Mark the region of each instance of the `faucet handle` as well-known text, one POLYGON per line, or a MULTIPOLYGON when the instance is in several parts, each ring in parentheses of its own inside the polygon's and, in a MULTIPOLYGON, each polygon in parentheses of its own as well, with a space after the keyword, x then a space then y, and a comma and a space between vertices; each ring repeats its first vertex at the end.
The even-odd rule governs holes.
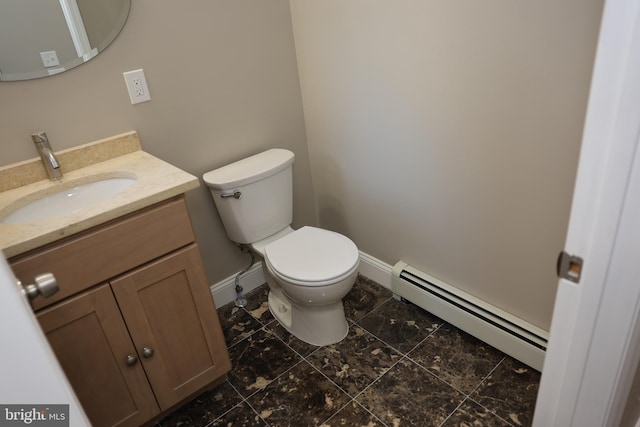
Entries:
POLYGON ((48 138, 45 131, 41 131, 31 135, 32 139, 34 143, 39 143, 48 144, 48 138))

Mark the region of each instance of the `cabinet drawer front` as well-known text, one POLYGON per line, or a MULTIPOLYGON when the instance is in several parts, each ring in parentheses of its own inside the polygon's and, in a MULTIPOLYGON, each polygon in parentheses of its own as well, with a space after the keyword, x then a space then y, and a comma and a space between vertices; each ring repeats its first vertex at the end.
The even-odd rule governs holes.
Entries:
POLYGON ((54 274, 60 287, 60 292, 47 299, 38 298, 32 303, 35 310, 39 309, 132 269, 138 266, 188 244, 195 240, 184 198, 180 197, 138 212, 111 223, 103 225, 30 254, 16 257, 10 260, 15 275, 24 283, 32 283, 35 276, 49 271, 54 274))
POLYGON ((104 285, 38 313, 37 318, 66 375, 90 420, 93 426, 138 426, 160 412, 141 364, 126 365, 127 355, 135 355, 135 350, 119 311, 113 295, 108 285, 104 285))

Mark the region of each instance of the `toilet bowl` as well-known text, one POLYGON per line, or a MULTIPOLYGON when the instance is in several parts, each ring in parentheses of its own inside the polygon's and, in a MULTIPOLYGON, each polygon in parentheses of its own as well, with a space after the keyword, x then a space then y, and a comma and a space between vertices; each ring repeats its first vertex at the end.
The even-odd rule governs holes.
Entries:
POLYGON ((348 331, 342 299, 352 287, 357 276, 359 263, 359 252, 356 245, 344 235, 317 227, 305 226, 297 230, 291 228, 293 214, 292 203, 292 167, 294 156, 290 150, 271 149, 204 174, 203 179, 209 188, 229 239, 241 245, 245 245, 262 259, 264 272, 269 288, 268 302, 271 313, 282 326, 299 339, 311 344, 321 346, 337 343, 345 337, 348 331))
POLYGON ((359 252, 354 243, 343 235, 319 228, 306 226, 289 233, 265 246, 263 252, 263 257, 270 288, 269 299, 269 309, 282 326, 298 338, 308 343, 319 346, 331 344, 341 341, 348 333, 348 324, 345 317, 342 299, 351 289, 356 278, 359 264, 359 252))

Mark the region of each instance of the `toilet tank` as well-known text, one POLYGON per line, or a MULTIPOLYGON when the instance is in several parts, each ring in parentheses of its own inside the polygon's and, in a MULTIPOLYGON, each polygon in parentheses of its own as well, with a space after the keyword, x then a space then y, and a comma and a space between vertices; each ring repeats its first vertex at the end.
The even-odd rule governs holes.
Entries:
POLYGON ((289 226, 292 222, 293 209, 292 200, 292 165, 294 161, 294 153, 284 149, 271 149, 203 174, 203 178, 211 193, 229 239, 237 243, 248 244, 261 240, 289 226))

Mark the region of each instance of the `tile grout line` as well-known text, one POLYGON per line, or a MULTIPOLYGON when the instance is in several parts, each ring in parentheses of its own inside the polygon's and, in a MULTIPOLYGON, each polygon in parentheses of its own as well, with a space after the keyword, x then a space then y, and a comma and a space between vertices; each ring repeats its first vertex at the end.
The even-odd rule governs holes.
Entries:
POLYGON ((330 383, 336 387, 346 395, 350 398, 346 403, 337 410, 324 420, 322 424, 331 419, 350 403, 355 400, 350 394, 339 385, 337 384, 321 371, 317 368, 305 358, 303 361, 305 362, 313 369, 321 375, 325 377, 330 383))
MULTIPOLYGON (((242 401, 234 406, 234 407, 225 413, 225 415, 229 413, 232 410, 243 403, 245 403, 253 412, 256 416, 258 416, 267 426, 271 425, 267 421, 263 419, 261 413, 260 413, 249 403, 248 398, 249 397, 246 398, 240 393, 234 385, 227 381, 229 384, 236 392, 242 399, 242 401)), ((252 395, 258 392, 258 391, 257 391, 249 396, 254 396, 252 395)), ((222 416, 215 419, 217 420, 221 418, 222 418, 222 416)))
POLYGON ((409 351, 404 352, 396 348, 374 333, 370 331, 363 326, 356 322, 353 323, 356 325, 389 347, 390 347, 399 353, 403 356, 408 356, 408 354, 414 350, 437 331, 444 325, 444 321, 440 324, 424 338, 415 345, 408 350, 409 351))
POLYGON ((493 373, 507 358, 506 354, 496 365, 479 383, 474 389, 468 396, 467 400, 469 400, 475 403, 481 407, 485 409, 501 420, 505 422, 510 426, 515 427, 511 422, 498 415, 497 413, 491 410, 476 400, 471 396, 474 392, 478 390, 484 381, 493 374, 493 373))
POLYGON ((244 401, 247 405, 253 412, 258 418, 264 422, 267 427, 271 426, 271 423, 264 419, 261 412, 259 412, 249 403, 247 399, 244 400, 244 401))
POLYGON ((321 426, 328 421, 329 421, 337 415, 342 409, 346 408, 349 404, 354 403, 359 406, 372 416, 374 419, 381 423, 383 427, 388 427, 388 425, 366 407, 356 400, 354 399, 356 398, 351 398, 351 399, 337 411, 325 420, 321 426))
POLYGON ((484 376, 478 383, 474 389, 470 392, 468 394, 464 393, 465 397, 455 409, 447 417, 440 425, 441 427, 445 424, 447 420, 451 418, 465 402, 470 401, 476 404, 487 411, 506 423, 510 426, 514 427, 513 424, 504 419, 472 398, 471 396, 482 384, 498 367, 506 358, 504 355, 501 360, 491 369, 489 373, 484 376))
POLYGON ((248 402, 248 398, 252 396, 260 390, 257 390, 253 393, 246 397, 241 394, 236 387, 227 380, 227 382, 242 399, 239 403, 235 405, 228 411, 224 414, 214 420, 216 421, 224 416, 243 403, 245 403, 253 412, 257 416, 268 426, 271 425, 265 421, 262 417, 260 413, 248 402))
POLYGON ((470 397, 466 396, 465 397, 450 414, 444 419, 442 423, 440 423, 439 427, 442 427, 460 408, 469 398, 470 397))
POLYGON ((477 391, 484 381, 491 376, 496 369, 502 364, 505 359, 506 361, 506 356, 503 356, 501 360, 487 373, 477 385, 469 394, 470 397, 475 391, 477 391))
MULTIPOLYGON (((376 383, 389 372, 404 359, 407 357, 401 353, 400 356, 397 361, 392 364, 384 373, 379 376, 362 390, 353 397, 353 399, 357 401, 356 399, 360 396, 368 389, 374 385, 376 383)), ((365 406, 361 404, 363 407, 365 406)))
POLYGON ((243 401, 247 403, 247 405, 251 408, 253 412, 257 414, 266 424, 270 426, 271 424, 262 418, 261 414, 249 403, 249 399, 255 395, 263 391, 270 385, 285 375, 301 363, 305 361, 302 359, 293 364, 293 365, 283 372, 275 377, 271 380, 263 387, 256 390, 250 394, 245 397, 243 397, 243 401))
POLYGON ((259 323, 260 327, 256 330, 243 337, 239 340, 233 343, 234 344, 228 344, 230 343, 226 342, 228 350, 229 349, 230 349, 253 335, 257 332, 265 327, 266 325, 262 323, 259 319, 257 319, 249 312, 243 307, 238 307, 239 309, 244 311, 244 312, 250 316, 250 318, 255 320, 259 323))
POLYGON ((356 321, 354 318, 353 323, 357 323, 365 318, 377 310, 389 301, 389 300, 394 299, 392 295, 366 313, 358 319, 356 321))

